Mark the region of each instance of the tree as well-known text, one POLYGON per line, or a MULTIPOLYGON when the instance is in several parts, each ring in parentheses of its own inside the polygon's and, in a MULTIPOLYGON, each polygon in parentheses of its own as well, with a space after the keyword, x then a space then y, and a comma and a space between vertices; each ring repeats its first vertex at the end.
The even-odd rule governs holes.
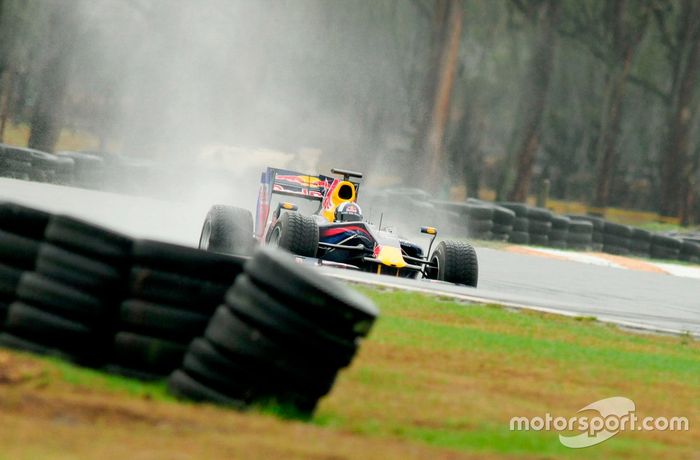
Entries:
POLYGON ((76 19, 77 7, 76 2, 59 2, 53 4, 48 24, 44 59, 38 79, 39 83, 39 91, 30 122, 31 129, 28 146, 43 151, 52 152, 61 132, 64 101, 77 34, 76 27, 76 19))
POLYGON ((667 100, 669 104, 666 141, 661 161, 661 194, 660 211, 663 216, 679 216, 682 222, 688 223, 692 206, 692 189, 691 184, 694 167, 691 131, 693 120, 697 114, 698 96, 697 88, 700 75, 700 8, 698 1, 684 0, 678 10, 676 35, 669 33, 664 12, 659 11, 656 17, 666 47, 671 68, 671 86, 667 100))
POLYGON ((509 153, 509 160, 505 167, 498 194, 501 199, 507 194, 508 198, 515 201, 525 201, 528 195, 533 168, 540 145, 542 122, 547 104, 547 100, 553 67, 553 63, 557 41, 556 27, 561 9, 561 2, 557 0, 533 0, 527 3, 518 1, 514 2, 524 14, 530 24, 537 28, 533 45, 533 51, 526 80, 520 103, 519 125, 513 133, 511 143, 513 147, 509 153))

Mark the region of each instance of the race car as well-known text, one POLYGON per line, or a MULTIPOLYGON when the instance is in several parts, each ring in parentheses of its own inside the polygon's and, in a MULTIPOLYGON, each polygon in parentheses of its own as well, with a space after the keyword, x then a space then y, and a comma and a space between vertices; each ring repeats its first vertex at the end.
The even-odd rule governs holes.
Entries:
POLYGON ((251 212, 245 209, 224 205, 215 205, 210 209, 203 226, 199 243, 201 249, 223 253, 245 255, 251 253, 256 244, 264 244, 278 247, 294 254, 301 260, 307 260, 320 265, 326 265, 406 278, 420 278, 444 281, 476 287, 478 280, 478 260, 474 249, 468 242, 444 240, 432 247, 438 233, 435 227, 421 227, 421 232, 430 238, 427 252, 419 245, 400 237, 389 230, 366 220, 357 201, 362 173, 332 168, 331 173, 339 177, 320 175, 309 175, 284 169, 268 168, 261 177, 255 222, 251 212))

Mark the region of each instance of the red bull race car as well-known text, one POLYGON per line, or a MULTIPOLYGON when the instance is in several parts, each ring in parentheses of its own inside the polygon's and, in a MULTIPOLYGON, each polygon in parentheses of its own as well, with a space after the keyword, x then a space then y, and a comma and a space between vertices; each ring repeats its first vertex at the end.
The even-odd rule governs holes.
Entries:
POLYGON ((365 218, 357 201, 362 173, 338 169, 331 170, 337 177, 321 175, 311 176, 283 169, 267 168, 261 178, 255 221, 249 210, 223 205, 214 205, 207 215, 200 238, 199 247, 204 250, 233 254, 249 254, 257 243, 278 247, 294 254, 302 260, 317 264, 358 270, 406 278, 439 280, 476 287, 478 279, 478 264, 476 252, 470 244, 462 241, 443 240, 433 247, 437 234, 435 227, 421 227, 421 232, 431 238, 426 251, 419 245, 400 237, 387 229, 373 223, 365 218))

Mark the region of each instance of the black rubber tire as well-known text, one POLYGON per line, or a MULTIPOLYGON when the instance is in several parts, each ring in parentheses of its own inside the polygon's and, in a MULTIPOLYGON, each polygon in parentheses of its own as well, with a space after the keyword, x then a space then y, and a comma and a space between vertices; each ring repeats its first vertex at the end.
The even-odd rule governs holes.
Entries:
POLYGON ((682 240, 676 238, 670 237, 663 235, 656 234, 652 235, 651 242, 653 247, 662 247, 670 249, 672 251, 680 251, 682 244, 682 240))
POLYGON ((549 239, 547 235, 539 234, 531 234, 533 233, 529 234, 529 244, 531 245, 542 246, 547 246, 549 243, 549 239))
POLYGON ((12 203, 4 202, 0 204, 0 229, 12 233, 23 236, 30 239, 39 240, 43 239, 46 227, 51 216, 50 213, 12 203))
POLYGON ((583 234, 592 236, 594 229, 593 223, 587 221, 571 219, 568 230, 570 234, 583 234))
POLYGON ((568 238, 568 230, 554 229, 553 229, 549 232, 548 236, 550 245, 553 243, 558 242, 566 242, 568 238))
POLYGON ((0 231, 0 263, 12 266, 21 269, 30 270, 34 269, 39 248, 39 244, 37 241, 4 231, 0 231))
POLYGON ((232 360, 220 353, 213 344, 206 340, 196 339, 191 345, 184 358, 182 370, 200 383, 224 395, 244 402, 248 404, 273 400, 278 403, 291 404, 298 411, 305 413, 311 413, 319 398, 329 392, 335 379, 328 380, 322 388, 316 385, 310 386, 297 382, 290 381, 287 376, 262 373, 255 371, 255 367, 232 360))
POLYGON ((651 232, 643 229, 636 228, 632 228, 632 233, 631 237, 635 240, 637 240, 641 242, 645 242, 650 243, 652 234, 651 232))
POLYGON ((10 302, 16 298, 16 289, 24 272, 13 267, 0 264, 0 302, 10 302))
POLYGON ((243 270, 243 266, 247 258, 236 256, 217 254, 197 249, 163 242, 148 240, 135 240, 132 257, 134 264, 166 272, 181 274, 192 278, 206 280, 216 283, 231 284, 243 270))
POLYGON ((105 264, 93 258, 85 257, 50 244, 46 243, 40 247, 36 263, 36 271, 42 275, 65 284, 90 293, 96 297, 112 299, 123 295, 126 284, 126 272, 112 265, 105 264))
POLYGON ((256 285, 262 288, 277 300, 283 302, 302 316, 313 316, 316 324, 323 324, 325 328, 342 337, 354 340, 357 335, 366 335, 370 330, 379 312, 371 301, 343 284, 322 276, 318 271, 298 264, 282 252, 267 247, 257 251, 256 255, 246 264, 245 270, 256 285))
POLYGON ((22 277, 17 287, 17 298, 21 301, 37 307, 71 321, 79 323, 88 327, 104 327, 111 322, 114 316, 112 308, 115 304, 109 304, 83 291, 73 288, 62 283, 52 280, 34 272, 25 272, 22 277))
POLYGON ((567 242, 574 244, 592 244, 592 233, 575 233, 569 232, 567 236, 567 242))
POLYGON ((245 407, 245 402, 243 401, 228 397, 200 382, 182 370, 178 369, 169 376, 168 381, 168 389, 170 393, 179 398, 199 402, 209 402, 241 409, 245 407))
POLYGON ((603 248, 603 252, 610 254, 619 255, 626 255, 630 253, 630 251, 628 247, 622 246, 608 245, 604 245, 603 248))
POLYGON ((621 238, 628 239, 632 236, 632 228, 626 225, 619 224, 611 222, 605 221, 603 231, 605 235, 613 235, 621 238))
POLYGON ((493 226, 512 226, 516 217, 515 212, 509 209, 502 207, 498 206, 494 206, 493 218, 492 219, 495 225, 493 226))
POLYGON ((680 255, 680 251, 677 249, 672 249, 665 246, 658 246, 652 245, 650 251, 650 257, 657 259, 661 259, 674 260, 679 259, 680 255))
POLYGON ((700 244, 688 240, 684 240, 682 244, 680 252, 680 256, 685 260, 690 262, 691 258, 695 258, 700 257, 700 244))
POLYGON ((590 222, 594 228, 594 232, 602 232, 603 230, 605 221, 602 218, 594 216, 582 215, 570 214, 566 216, 569 217, 573 220, 590 222))
POLYGON ((318 224, 310 217, 304 216, 297 212, 283 212, 269 233, 267 238, 269 243, 274 246, 276 244, 281 248, 294 254, 305 257, 315 257, 318 248, 319 236, 318 224))
POLYGON ((473 204, 468 204, 466 208, 469 218, 473 220, 486 221, 491 222, 493 217, 494 211, 494 207, 489 205, 473 204))
POLYGON ((591 250, 591 244, 589 243, 576 243, 568 242, 567 240, 567 249, 586 252, 591 250))
POLYGON ((651 250, 651 246, 650 242, 638 242, 632 239, 630 244, 629 249, 632 254, 644 257, 650 257, 651 250))
POLYGON ((52 347, 34 342, 33 341, 4 331, 0 333, 0 347, 18 351, 50 356, 62 359, 66 361, 75 361, 76 357, 75 356, 52 347))
POLYGON ((196 337, 202 336, 211 316, 170 306, 160 305, 136 299, 128 299, 121 304, 120 313, 121 329, 141 334, 169 340, 187 345, 196 337))
MULTIPOLYGON (((334 379, 337 372, 338 366, 323 361, 316 356, 296 353, 294 348, 290 347, 291 343, 281 343, 264 334, 261 330, 247 323, 237 316, 227 306, 222 306, 216 311, 205 332, 204 337, 216 346, 231 359, 246 362, 251 364, 255 363, 260 372, 273 372, 280 376, 284 376, 295 381, 305 381, 315 385, 324 386, 326 381, 334 379)), ((256 369, 250 372, 258 372, 256 369)))
POLYGON ((255 398, 258 392, 254 390, 265 386, 265 382, 261 382, 257 375, 240 366, 217 351, 209 341, 197 338, 192 344, 185 355, 181 369, 202 384, 229 397, 239 400, 246 404, 250 404, 255 398), (202 344, 211 349, 205 351, 202 344))
POLYGON ((569 247, 568 246, 565 240, 553 240, 555 241, 550 240, 547 245, 552 248, 559 249, 566 249, 569 247))
POLYGON ((199 248, 203 250, 220 253, 248 256, 252 253, 254 245, 253 228, 253 218, 251 212, 245 209, 222 205, 215 205, 209 210, 204 223, 200 237, 199 248))
POLYGON ((115 335, 112 351, 112 362, 129 369, 144 370, 154 374, 166 375, 171 373, 181 365, 186 349, 185 345, 171 341, 154 337, 122 331, 115 335))
POLYGON ((132 239, 121 234, 85 221, 66 216, 58 215, 52 217, 46 229, 46 241, 86 256, 95 258, 113 265, 122 266, 126 265, 129 261, 132 245, 132 239))
POLYGON ((552 212, 547 209, 543 208, 533 207, 528 207, 527 211, 527 215, 528 219, 532 221, 536 221, 551 222, 552 216, 553 216, 552 212))
POLYGON ((568 230, 571 222, 571 219, 565 216, 557 215, 553 215, 551 221, 551 226, 553 230, 568 230))
POLYGON ((129 277, 129 297, 136 298, 156 303, 177 306, 198 312, 204 315, 210 315, 216 306, 222 303, 229 284, 216 284, 206 281, 187 277, 176 274, 135 266, 131 271, 129 277))
POLYGON ((604 233, 604 247, 612 247, 623 248, 628 249, 630 245, 631 240, 627 237, 623 237, 613 234, 604 233))
POLYGON ((513 229, 512 225, 511 225, 494 224, 493 228, 491 230, 493 234, 497 235, 506 234, 504 235, 509 235, 513 230, 513 229))
POLYGON ((528 214, 528 207, 526 204, 517 202, 498 202, 497 205, 504 208, 512 210, 516 215, 516 217, 522 218, 526 218, 528 214))
POLYGON ((448 241, 441 241, 436 247, 431 256, 431 263, 437 263, 438 267, 437 271, 433 270, 434 278, 442 281, 476 287, 478 283, 478 261, 476 252, 472 246, 466 242, 446 240, 448 241))
POLYGON ((322 326, 312 323, 313 317, 302 317, 286 306, 253 284, 248 275, 240 275, 233 287, 226 293, 226 304, 239 316, 264 331, 269 331, 271 336, 280 336, 282 340, 301 345, 300 348, 309 347, 311 353, 328 356, 324 361, 338 360, 339 366, 344 367, 351 362, 357 350, 357 341, 350 341, 333 335, 325 331, 322 326))
POLYGON ((527 218, 521 217, 517 217, 514 221, 513 227, 513 231, 518 232, 522 232, 527 233, 529 229, 529 221, 527 218))
POLYGON ((492 230, 493 224, 492 220, 478 220, 471 217, 467 222, 468 234, 474 237, 478 237, 484 235, 488 233, 492 230))
POLYGON ((525 245, 529 244, 529 235, 527 232, 519 231, 514 231, 510 233, 509 242, 516 244, 521 244, 525 245))
POLYGON ((538 235, 547 236, 551 230, 551 221, 535 220, 530 219, 529 222, 528 232, 531 236, 534 235, 538 235))
POLYGON ((4 331, 17 336, 29 339, 33 342, 69 355, 75 359, 90 361, 97 361, 104 357, 104 337, 100 337, 88 326, 19 302, 14 302, 9 307, 5 323, 4 331))

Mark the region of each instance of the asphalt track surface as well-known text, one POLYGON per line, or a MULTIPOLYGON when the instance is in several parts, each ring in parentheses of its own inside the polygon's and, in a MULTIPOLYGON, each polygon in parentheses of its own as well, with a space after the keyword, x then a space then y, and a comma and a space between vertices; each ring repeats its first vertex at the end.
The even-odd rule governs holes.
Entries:
MULTIPOLYGON (((477 248, 480 266, 479 287, 473 288, 435 282, 408 280, 347 270, 323 269, 326 274, 350 281, 442 295, 470 301, 496 303, 516 308, 525 308, 573 316, 585 316, 634 328, 673 333, 688 333, 700 337, 700 280, 657 273, 628 270, 546 258, 485 248, 477 248)), ((0 200, 9 200, 55 212, 60 212, 87 219, 137 237, 155 238, 196 247, 201 226, 209 204, 202 202, 185 204, 0 178, 0 200)))

